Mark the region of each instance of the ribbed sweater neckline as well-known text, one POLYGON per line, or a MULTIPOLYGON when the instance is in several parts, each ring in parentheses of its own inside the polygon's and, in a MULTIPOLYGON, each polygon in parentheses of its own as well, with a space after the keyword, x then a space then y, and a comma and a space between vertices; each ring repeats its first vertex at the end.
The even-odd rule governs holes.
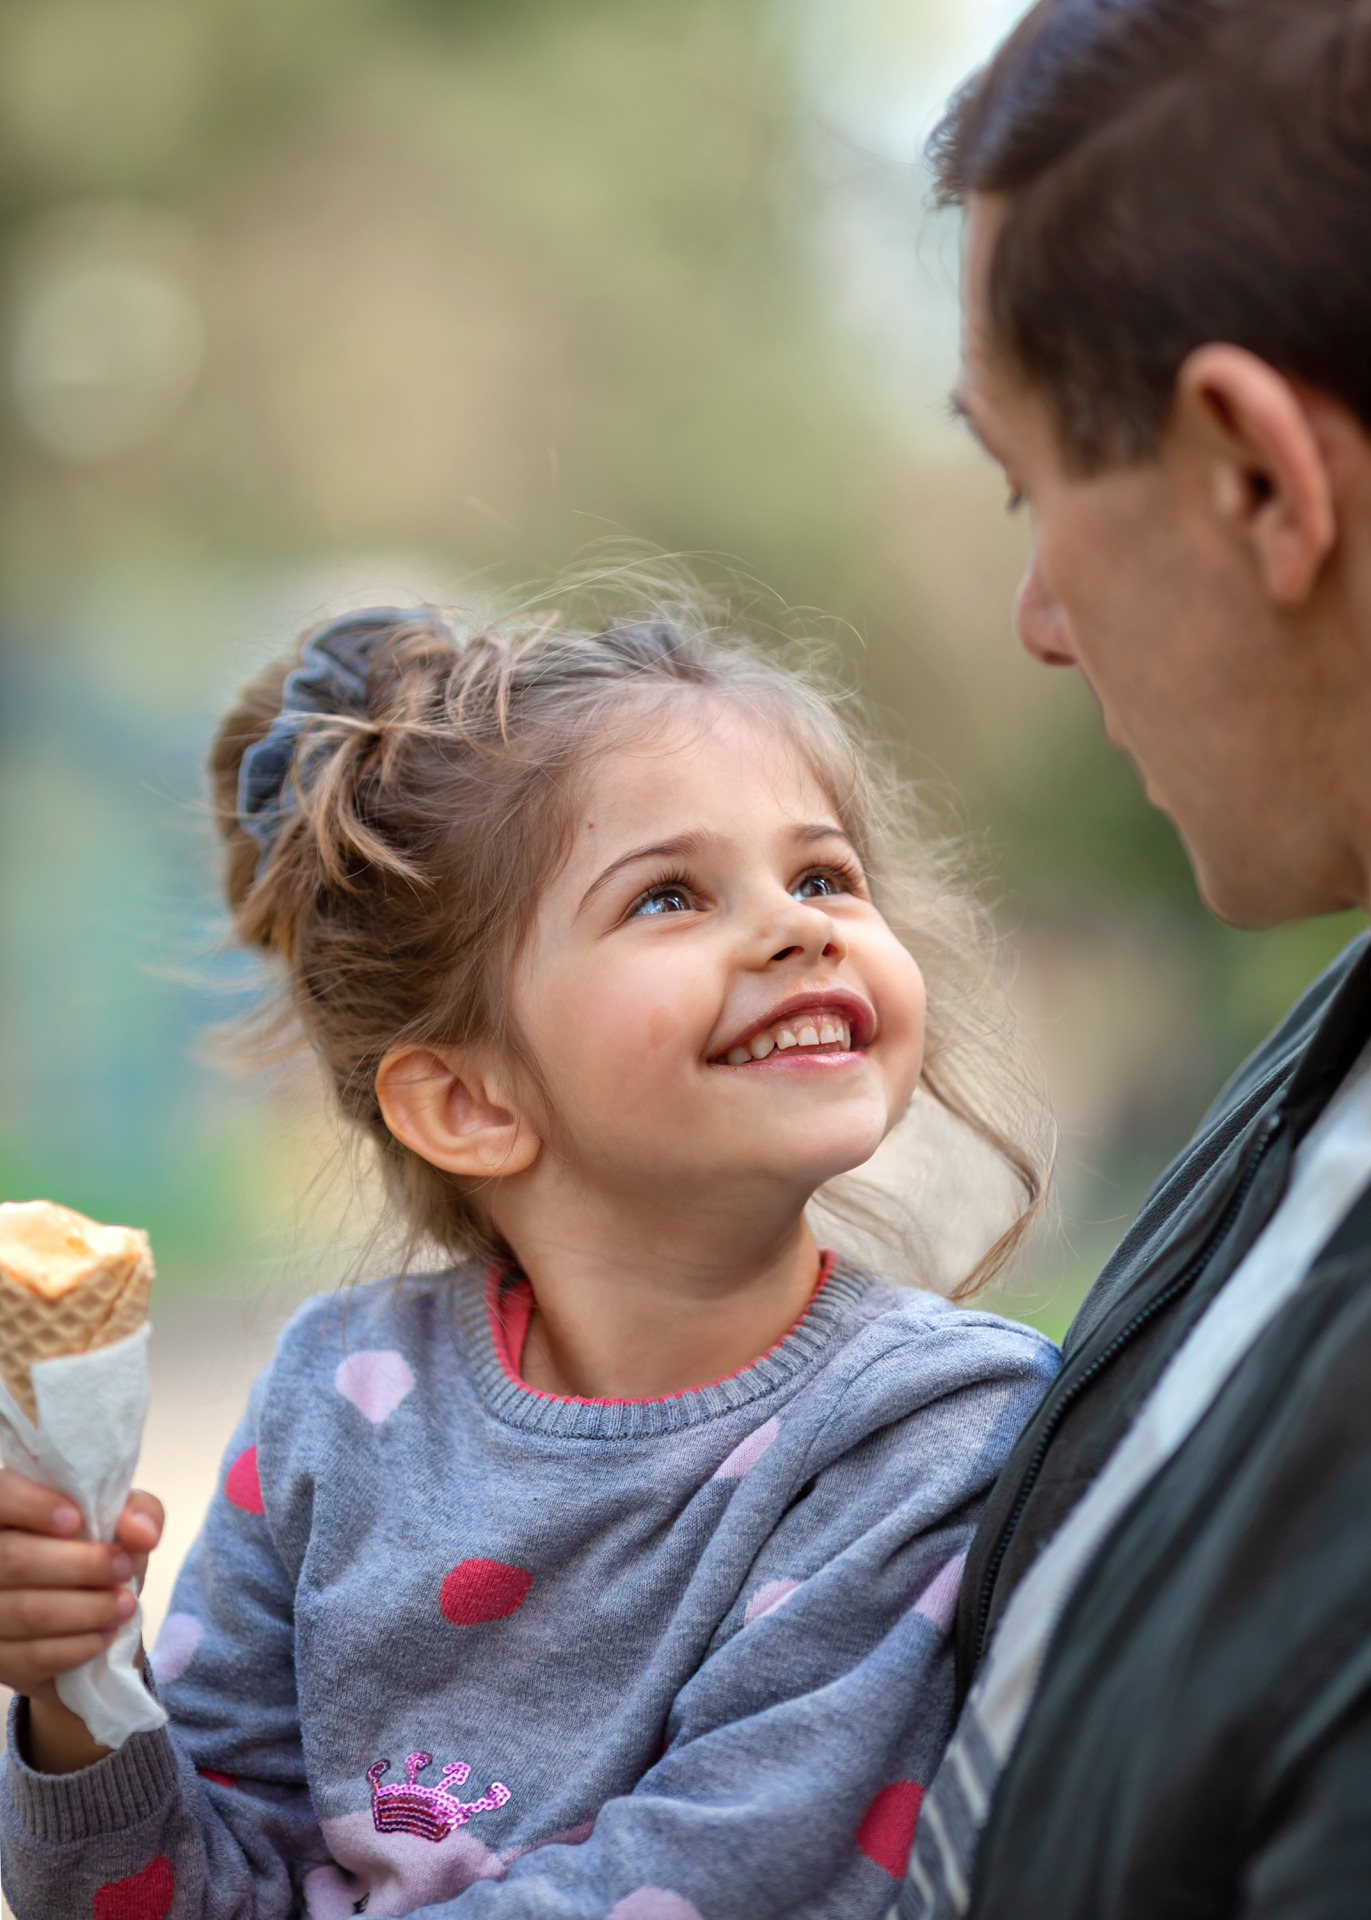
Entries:
POLYGON ((734 1412, 790 1383, 827 1353, 851 1311, 872 1285, 870 1278, 845 1267, 837 1256, 825 1256, 825 1270, 804 1313, 779 1343, 740 1370, 716 1382, 662 1398, 619 1401, 598 1401, 559 1397, 529 1387, 511 1371, 492 1328, 491 1297, 506 1276, 487 1272, 481 1285, 470 1284, 452 1289, 453 1316, 460 1349, 478 1394, 488 1411, 505 1423, 533 1432, 594 1439, 626 1439, 676 1432, 734 1412))

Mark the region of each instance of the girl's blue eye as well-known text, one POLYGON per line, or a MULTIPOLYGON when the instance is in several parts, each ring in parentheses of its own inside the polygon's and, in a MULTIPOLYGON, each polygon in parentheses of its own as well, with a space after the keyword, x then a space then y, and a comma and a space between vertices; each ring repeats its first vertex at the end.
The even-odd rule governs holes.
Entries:
POLYGON ((792 890, 793 896, 801 900, 839 896, 852 890, 851 885, 843 876, 831 871, 816 871, 805 876, 792 890))
POLYGON ((664 884, 650 890, 633 907, 630 917, 657 916, 665 914, 692 911, 695 903, 680 885, 664 884))

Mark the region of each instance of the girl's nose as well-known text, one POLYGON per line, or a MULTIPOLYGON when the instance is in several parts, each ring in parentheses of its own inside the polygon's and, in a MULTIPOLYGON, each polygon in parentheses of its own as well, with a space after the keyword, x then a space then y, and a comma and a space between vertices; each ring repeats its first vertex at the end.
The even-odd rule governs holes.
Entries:
POLYGON ((781 924, 774 927, 771 938, 780 940, 770 955, 770 965, 791 958, 810 960, 821 958, 840 960, 846 956, 847 946, 840 930, 823 909, 822 900, 802 903, 787 895, 789 911, 785 912, 781 924))

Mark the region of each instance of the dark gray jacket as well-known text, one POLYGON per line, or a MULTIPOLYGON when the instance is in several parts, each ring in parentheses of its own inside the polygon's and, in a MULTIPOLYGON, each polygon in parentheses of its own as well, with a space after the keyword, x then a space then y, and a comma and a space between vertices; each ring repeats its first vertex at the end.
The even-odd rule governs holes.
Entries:
MULTIPOLYGON (((1371 1190, 1322 1251, 1307 1281, 1238 1367, 1196 1432, 1121 1520, 1081 1583, 1060 1625, 1032 1708, 997 1793, 978 1857, 972 1911, 977 1920, 1345 1920, 1371 1916, 1371 1190)), ((1017 1446, 990 1499, 969 1562, 958 1617, 958 1680, 964 1693, 1016 1581, 1107 1458, 1164 1367, 1272 1214, 1288 1181, 1293 1152, 1371 1035, 1371 949, 1365 936, 1348 949, 1230 1084, 1187 1149, 1162 1177, 1085 1302, 1067 1338, 1065 1367, 1017 1446)))

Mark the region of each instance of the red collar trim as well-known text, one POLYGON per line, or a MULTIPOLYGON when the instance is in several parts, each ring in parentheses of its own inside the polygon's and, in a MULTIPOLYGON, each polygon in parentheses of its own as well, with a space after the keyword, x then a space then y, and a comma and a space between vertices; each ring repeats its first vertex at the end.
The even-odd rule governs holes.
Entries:
POLYGON ((653 1404, 680 1399, 738 1377, 780 1349, 805 1321, 836 1266, 837 1253, 829 1249, 821 1250, 819 1274, 812 1294, 799 1318, 773 1346, 727 1376, 702 1386, 640 1400, 596 1399, 550 1393, 531 1387, 522 1377, 520 1369, 534 1303, 532 1287, 526 1276, 514 1271, 506 1261, 493 1264, 487 1276, 486 1303, 492 1344, 503 1374, 513 1384, 536 1398, 583 1406, 619 1406, 653 1404))

